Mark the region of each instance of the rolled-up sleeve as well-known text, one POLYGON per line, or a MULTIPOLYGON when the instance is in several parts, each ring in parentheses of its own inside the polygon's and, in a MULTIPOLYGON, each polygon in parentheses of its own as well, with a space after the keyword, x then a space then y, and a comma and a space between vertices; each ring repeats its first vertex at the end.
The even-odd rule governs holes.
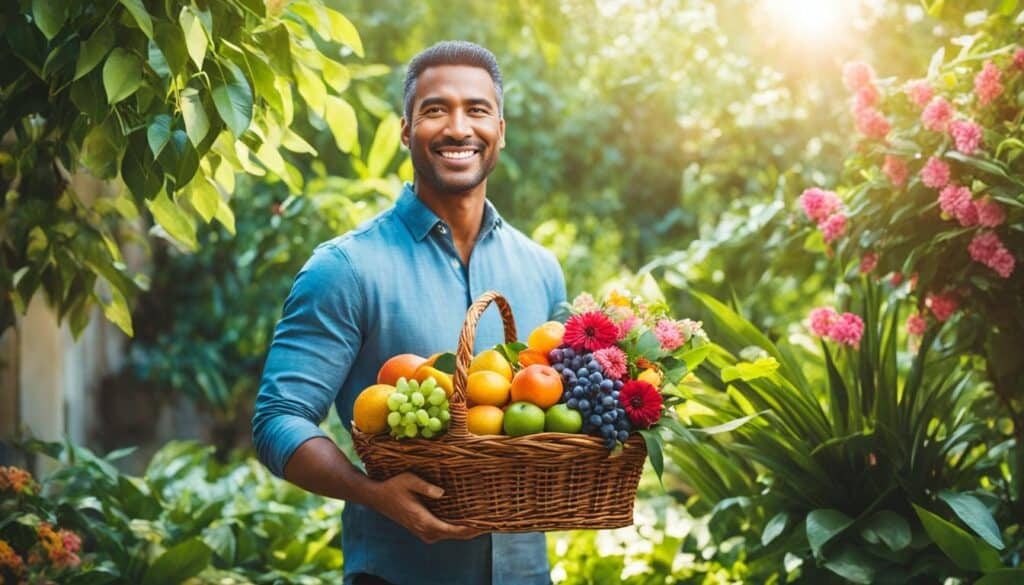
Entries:
POLYGON ((281 478, 288 460, 297 448, 309 439, 326 435, 318 426, 325 418, 360 349, 362 339, 363 297, 357 275, 347 254, 334 243, 318 246, 310 259, 297 275, 276 328, 264 369, 252 419, 253 439, 259 459, 274 474, 281 478))

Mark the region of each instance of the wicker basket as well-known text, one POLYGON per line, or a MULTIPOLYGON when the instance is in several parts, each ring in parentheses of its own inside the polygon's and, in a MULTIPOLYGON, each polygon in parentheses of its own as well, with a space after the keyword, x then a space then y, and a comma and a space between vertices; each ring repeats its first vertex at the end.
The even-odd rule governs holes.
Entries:
POLYGON ((515 437, 496 435, 473 435, 467 431, 465 392, 468 366, 471 361, 477 322, 492 301, 499 307, 507 343, 517 340, 511 308, 501 295, 493 291, 483 294, 468 310, 458 342, 454 391, 450 401, 450 429, 440 439, 395 440, 387 434, 366 435, 353 426, 352 431, 355 447, 371 478, 382 480, 408 470, 446 490, 442 498, 425 502, 428 508, 443 521, 495 532, 511 532, 615 528, 632 525, 635 495, 646 454, 645 444, 638 434, 631 435, 620 453, 611 457, 599 438, 580 434, 544 433, 515 437))

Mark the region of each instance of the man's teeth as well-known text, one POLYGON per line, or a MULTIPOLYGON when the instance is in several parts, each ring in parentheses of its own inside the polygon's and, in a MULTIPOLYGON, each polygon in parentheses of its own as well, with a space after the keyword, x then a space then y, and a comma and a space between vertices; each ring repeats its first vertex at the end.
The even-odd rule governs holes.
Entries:
POLYGON ((440 153, 444 158, 451 159, 464 159, 474 155, 476 151, 469 150, 471 151, 444 151, 440 153))

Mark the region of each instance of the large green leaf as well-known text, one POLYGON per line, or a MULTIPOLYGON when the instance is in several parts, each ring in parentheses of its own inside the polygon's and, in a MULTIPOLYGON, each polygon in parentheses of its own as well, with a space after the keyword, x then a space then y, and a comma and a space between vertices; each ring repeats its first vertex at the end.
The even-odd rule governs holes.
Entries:
POLYGON ((848 581, 854 583, 867 585, 875 582, 876 573, 878 569, 879 562, 858 548, 846 547, 833 557, 827 559, 824 566, 848 581))
POLYGON ((150 149, 154 157, 158 157, 170 139, 171 135, 172 120, 170 116, 166 114, 157 114, 147 129, 147 141, 150 149))
POLYGON ((970 571, 992 571, 1003 567, 998 552, 988 544, 935 514, 915 504, 913 506, 928 535, 943 552, 960 568, 970 571))
POLYGON ((730 382, 736 380, 750 381, 755 379, 769 376, 779 368, 779 363, 773 358, 760 358, 754 362, 740 362, 735 365, 722 368, 721 373, 723 382, 730 382))
POLYGON ((94 69, 110 51, 114 44, 114 35, 113 26, 106 25, 101 27, 92 34, 89 39, 83 41, 80 46, 73 79, 77 80, 94 69))
POLYGON ((939 493, 938 497, 948 504, 962 521, 985 541, 997 549, 1005 548, 1000 531, 990 511, 979 499, 969 494, 956 493, 944 490, 939 493))
POLYGON ((233 64, 227 64, 228 78, 214 86, 212 92, 213 101, 217 112, 235 137, 239 137, 248 127, 251 121, 253 112, 253 93, 241 69, 233 64))
POLYGON ((399 147, 401 130, 399 117, 392 114, 383 119, 377 129, 374 139, 367 156, 367 166, 370 177, 379 177, 383 176, 399 147))
POLYGON ((142 84, 142 60, 137 56, 122 48, 114 48, 103 67, 103 82, 109 104, 114 104, 119 102, 135 93, 142 84))
POLYGON ((152 38, 154 34, 152 20, 143 3, 143 0, 120 0, 120 2, 131 14, 139 27, 147 37, 152 38))
POLYGON ((776 539, 784 531, 789 519, 788 514, 784 511, 778 513, 766 524, 761 536, 761 542, 763 546, 766 546, 776 539))
POLYGON ((663 441, 657 429, 643 429, 639 431, 645 442, 649 459, 653 469, 661 482, 664 467, 663 450, 662 445, 663 441))
POLYGON ((137 200, 149 199, 159 192, 163 183, 163 176, 156 164, 144 134, 140 130, 131 136, 121 162, 121 176, 126 185, 137 200))
POLYGON ((191 251, 199 249, 194 226, 186 214, 167 196, 166 192, 161 191, 157 197, 146 203, 158 224, 175 240, 191 251))
POLYGON ((360 57, 364 57, 364 49, 357 29, 344 15, 330 8, 326 8, 330 26, 331 38, 344 44, 351 48, 354 53, 360 57))
POLYGON ((63 26, 67 18, 67 9, 66 0, 32 0, 32 16, 36 25, 48 40, 53 39, 63 26))
POLYGON ((833 538, 848 528, 854 521, 840 511, 833 509, 815 509, 808 514, 806 520, 806 530, 808 541, 815 556, 820 558, 822 547, 833 538))
POLYGON ((328 95, 323 82, 320 77, 313 72, 310 68, 295 61, 293 68, 298 91, 312 112, 321 117, 325 115, 326 100, 328 95))
POLYGON ((198 146, 205 138, 210 128, 210 124, 199 91, 190 87, 180 91, 179 104, 183 116, 187 134, 192 144, 198 146))
POLYGON ((1018 585, 1024 582, 1024 567, 1017 567, 1015 568, 1007 568, 999 569, 989 572, 973 584, 975 585, 1018 585))
POLYGON ((207 34, 204 28, 201 20, 194 12, 190 6, 183 6, 179 15, 179 20, 184 36, 186 49, 191 59, 195 64, 198 69, 202 69, 207 49, 208 43, 207 34))
POLYGON ((907 520, 897 513, 890 510, 879 510, 865 520, 861 528, 861 535, 868 542, 874 544, 882 541, 890 550, 897 552, 909 546, 912 537, 911 528, 907 520))
POLYGON ((169 140, 157 160, 164 172, 173 177, 176 188, 187 184, 197 172, 199 164, 199 156, 195 149, 190 142, 185 132, 179 129, 175 129, 170 134, 169 140))
POLYGON ((174 583, 181 583, 197 575, 210 564, 212 553, 211 549, 199 538, 191 538, 169 549, 154 562, 145 573, 141 585, 166 585, 174 583))

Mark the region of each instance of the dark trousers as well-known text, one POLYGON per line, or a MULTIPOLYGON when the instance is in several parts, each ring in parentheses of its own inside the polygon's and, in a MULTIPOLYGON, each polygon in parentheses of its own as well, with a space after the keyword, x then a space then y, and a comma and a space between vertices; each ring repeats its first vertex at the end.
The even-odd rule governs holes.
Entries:
POLYGON ((354 576, 353 585, 392 585, 392 584, 376 576, 363 573, 361 573, 354 576))

